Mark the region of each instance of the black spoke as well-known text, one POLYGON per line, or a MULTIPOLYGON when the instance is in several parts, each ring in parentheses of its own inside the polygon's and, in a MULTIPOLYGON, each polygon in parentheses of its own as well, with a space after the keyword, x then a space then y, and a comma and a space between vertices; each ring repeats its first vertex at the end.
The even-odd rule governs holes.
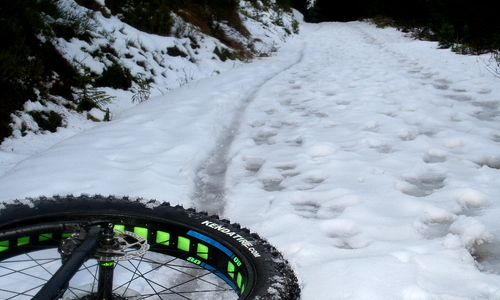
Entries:
MULTIPOLYGON (((142 299, 148 299, 174 295, 182 299, 196 299, 199 294, 219 292, 235 293, 230 289, 223 286, 213 280, 208 280, 204 278, 214 274, 207 270, 202 271, 199 267, 187 263, 183 260, 178 258, 159 254, 153 254, 159 257, 148 255, 125 261, 113 263, 105 266, 114 270, 127 271, 129 279, 114 286, 111 281, 104 281, 99 274, 103 267, 94 259, 92 264, 86 263, 81 266, 75 276, 80 277, 84 274, 91 278, 92 282, 103 283, 110 287, 107 292, 108 296, 115 294, 125 298, 128 290, 133 290, 132 286, 136 281, 140 280, 151 289, 151 293, 142 294, 142 299), (175 277, 184 279, 168 286, 159 280, 155 279, 155 272, 163 272, 163 267, 176 273, 175 277), (189 284, 198 281, 205 283, 213 288, 195 289, 185 289, 189 284), (120 293, 114 292, 123 287, 120 293)), ((35 295, 29 292, 42 288, 38 293, 45 293, 44 287, 47 275, 42 276, 31 270, 37 270, 51 276, 56 273, 54 267, 60 266, 61 257, 50 258, 46 256, 42 258, 37 258, 45 254, 36 253, 36 257, 31 252, 23 251, 22 258, 18 257, 0 263, 0 268, 6 271, 2 276, 17 274, 40 281, 40 284, 36 285, 25 291, 18 292, 0 288, 0 292, 12 293, 12 297, 4 299, 15 299, 23 295, 30 299, 35 295), (21 263, 30 263, 30 265, 20 269, 14 267, 21 263), (54 263, 58 263, 51 268, 47 267, 54 263)), ((102 288, 95 288, 94 284, 90 282, 89 286, 94 287, 94 291, 70 285, 65 293, 77 299, 84 293, 90 294, 95 293, 97 299, 114 299, 103 297, 102 288)), ((43 299, 36 295, 34 299, 43 299)))
MULTIPOLYGON (((131 279, 127 282, 126 282, 121 286, 125 286, 126 284, 125 290, 125 294, 130 287, 130 286, 134 280, 134 279, 139 278, 142 276, 138 275, 138 269, 140 265, 143 261, 144 257, 142 257, 138 260, 140 261, 138 265, 136 266, 135 267, 131 260, 127 262, 133 266, 134 267, 130 270, 129 268, 131 274, 130 275, 131 279)), ((122 263, 121 267, 127 269, 122 263)))

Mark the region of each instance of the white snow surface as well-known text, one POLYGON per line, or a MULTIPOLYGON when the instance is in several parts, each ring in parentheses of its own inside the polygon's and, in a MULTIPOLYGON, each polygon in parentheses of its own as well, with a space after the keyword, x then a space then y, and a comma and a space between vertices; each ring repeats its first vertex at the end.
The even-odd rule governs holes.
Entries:
POLYGON ((500 299, 500 173, 500 86, 497 78, 488 72, 482 59, 472 56, 462 56, 438 48, 436 43, 414 40, 393 29, 379 29, 367 22, 301 24, 301 33, 287 41, 274 56, 238 66, 219 75, 193 82, 124 110, 113 121, 92 126, 83 124, 69 125, 55 134, 42 134, 8 139, 1 146, 0 200, 7 201, 17 198, 84 193, 152 198, 220 214, 257 232, 277 247, 291 263, 300 281, 303 300, 337 299, 500 299))

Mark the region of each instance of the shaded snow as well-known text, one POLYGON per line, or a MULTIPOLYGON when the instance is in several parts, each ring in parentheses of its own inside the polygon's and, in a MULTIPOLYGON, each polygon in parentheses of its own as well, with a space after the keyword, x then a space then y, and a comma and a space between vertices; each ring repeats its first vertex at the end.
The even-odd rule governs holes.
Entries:
POLYGON ((301 282, 304 300, 331 299, 500 299, 499 216, 500 90, 498 82, 476 57, 455 55, 447 50, 438 50, 435 43, 411 40, 394 29, 379 29, 366 23, 344 23, 302 24, 301 34, 288 41, 275 56, 234 68, 217 76, 190 83, 123 111, 115 121, 101 124, 47 147, 40 147, 48 136, 32 136, 30 140, 10 140, 2 145, 1 160, 12 165, 0 178, 1 200, 40 195, 94 193, 137 196, 216 211, 269 239, 292 263, 301 282), (23 161, 16 160, 17 150, 39 147, 39 152, 26 154, 23 161), (200 182, 216 184, 216 188, 208 200, 200 182), (211 174, 209 168, 219 169, 211 174))

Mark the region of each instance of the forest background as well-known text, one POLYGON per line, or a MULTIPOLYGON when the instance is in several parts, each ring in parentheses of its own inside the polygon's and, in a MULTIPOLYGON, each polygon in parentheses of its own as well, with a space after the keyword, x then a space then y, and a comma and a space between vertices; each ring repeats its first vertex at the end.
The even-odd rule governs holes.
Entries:
POLYGON ((293 6, 304 14, 307 22, 340 21, 351 21, 371 18, 381 26, 395 26, 404 31, 411 32, 418 38, 438 41, 443 48, 452 48, 457 52, 465 54, 479 54, 500 49, 500 22, 498 22, 498 11, 494 9, 495 3, 491 0, 414 0, 410 1, 390 0, 352 0, 348 1, 328 0, 291 0, 293 6))

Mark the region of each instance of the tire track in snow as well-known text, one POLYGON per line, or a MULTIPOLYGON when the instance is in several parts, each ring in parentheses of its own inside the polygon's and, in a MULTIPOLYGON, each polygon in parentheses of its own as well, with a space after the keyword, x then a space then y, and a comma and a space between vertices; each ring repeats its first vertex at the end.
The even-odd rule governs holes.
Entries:
POLYGON ((279 75, 287 71, 296 65, 302 62, 304 55, 305 44, 303 44, 298 59, 282 69, 263 78, 247 96, 241 100, 240 105, 235 109, 232 121, 223 130, 216 144, 216 148, 212 150, 210 155, 201 163, 196 171, 197 176, 195 177, 194 190, 192 197, 192 201, 195 207, 199 211, 205 211, 211 214, 215 214, 222 215, 226 204, 225 197, 226 188, 225 185, 225 177, 229 162, 228 153, 241 125, 242 116, 249 104, 253 101, 260 90, 270 81, 279 75))

